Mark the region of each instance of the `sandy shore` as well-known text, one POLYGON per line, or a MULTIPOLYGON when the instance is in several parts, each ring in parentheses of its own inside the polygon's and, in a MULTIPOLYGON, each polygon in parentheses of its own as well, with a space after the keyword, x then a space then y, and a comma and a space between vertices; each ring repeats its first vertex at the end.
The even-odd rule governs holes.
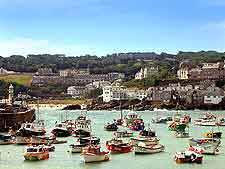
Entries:
MULTIPOLYGON (((42 108, 63 108, 69 105, 70 104, 39 104, 39 107, 42 108)), ((29 107, 37 109, 37 104, 28 104, 29 107)))

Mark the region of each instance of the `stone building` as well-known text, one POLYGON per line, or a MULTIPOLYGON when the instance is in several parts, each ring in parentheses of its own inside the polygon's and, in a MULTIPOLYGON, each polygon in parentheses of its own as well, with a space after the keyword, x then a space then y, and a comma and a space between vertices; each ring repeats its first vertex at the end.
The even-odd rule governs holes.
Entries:
POLYGON ((135 79, 139 79, 140 80, 148 77, 158 73, 159 71, 159 70, 158 66, 148 66, 150 67, 145 67, 140 69, 140 71, 138 71, 135 75, 135 79))

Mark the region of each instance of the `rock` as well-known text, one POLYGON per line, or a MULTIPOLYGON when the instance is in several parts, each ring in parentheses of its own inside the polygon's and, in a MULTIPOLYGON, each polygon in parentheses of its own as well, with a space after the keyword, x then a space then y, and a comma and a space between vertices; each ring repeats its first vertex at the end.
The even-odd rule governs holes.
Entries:
POLYGON ((81 108, 81 106, 77 104, 73 105, 68 105, 61 110, 80 110, 81 108))

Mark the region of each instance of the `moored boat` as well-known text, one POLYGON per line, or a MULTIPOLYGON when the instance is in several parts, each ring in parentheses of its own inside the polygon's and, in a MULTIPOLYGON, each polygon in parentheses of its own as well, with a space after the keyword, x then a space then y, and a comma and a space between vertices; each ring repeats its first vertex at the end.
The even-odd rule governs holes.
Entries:
POLYGON ((16 144, 31 144, 32 142, 32 137, 41 136, 43 136, 46 132, 44 128, 40 128, 36 127, 37 126, 33 123, 24 123, 20 126, 22 127, 16 132, 16 144))
POLYGON ((4 134, 0 134, 0 145, 4 145, 13 144, 15 143, 15 140, 13 136, 4 134))
POLYGON ((189 144, 190 146, 203 145, 209 144, 216 145, 220 145, 221 142, 220 139, 210 138, 200 138, 194 139, 196 138, 193 138, 189 139, 189 144))
POLYGON ((82 149, 82 151, 81 156, 82 156, 85 163, 96 162, 106 161, 110 160, 110 152, 108 151, 102 151, 100 150, 100 146, 96 146, 90 145, 82 149))
POLYGON ((68 130, 65 123, 60 123, 56 124, 52 131, 53 134, 57 137, 67 137, 72 135, 70 134, 72 134, 70 130, 68 130))
POLYGON ((222 136, 222 132, 207 132, 202 135, 208 138, 221 138, 222 136))
POLYGON ((199 154, 192 151, 184 151, 182 152, 176 152, 174 156, 174 161, 175 159, 176 163, 200 163, 198 164, 202 163, 203 159, 203 156, 199 154))
POLYGON ((116 123, 111 123, 113 124, 107 123, 104 127, 105 130, 108 131, 117 131, 118 129, 118 127, 116 123))
POLYGON ((128 143, 124 142, 122 139, 114 138, 108 141, 106 141, 106 145, 107 149, 113 153, 127 153, 132 151, 132 146, 128 143))
POLYGON ((131 132, 126 130, 124 131, 116 131, 114 134, 115 136, 119 138, 122 137, 133 137, 133 132, 131 132))
POLYGON ((144 125, 144 121, 141 119, 137 119, 139 120, 134 120, 133 122, 128 125, 128 128, 134 131, 143 131, 145 127, 144 125))
POLYGON ((169 123, 168 129, 169 127, 169 130, 174 131, 184 131, 187 126, 187 124, 186 123, 182 123, 173 121, 170 125, 169 123))
POLYGON ((129 110, 128 114, 124 117, 123 122, 123 126, 127 127, 132 124, 135 120, 143 121, 142 117, 141 119, 139 115, 138 117, 138 114, 133 110, 129 110))
POLYGON ((148 126, 148 130, 144 130, 140 131, 139 135, 145 137, 156 137, 156 132, 154 131, 149 127, 148 126))
POLYGON ((190 146, 188 150, 191 151, 193 151, 200 154, 213 155, 219 154, 219 152, 218 145, 206 144, 208 145, 194 146, 190 146))
POLYGON ((160 144, 152 145, 148 145, 148 146, 144 143, 140 142, 138 145, 134 146, 134 150, 135 154, 152 154, 162 152, 165 150, 165 146, 164 146, 160 144))
POLYGON ((44 148, 44 146, 27 146, 25 149, 25 151, 24 156, 25 160, 36 161, 41 160, 45 160, 49 158, 49 151, 44 148))
POLYGON ((146 144, 147 145, 154 145, 159 144, 159 140, 160 141, 157 137, 138 137, 136 138, 132 138, 130 139, 130 143, 134 146, 138 145, 139 142, 142 142, 146 144))
POLYGON ((72 153, 79 153, 83 150, 81 149, 89 145, 98 145, 100 142, 100 138, 96 137, 87 137, 85 138, 79 138, 78 141, 80 143, 75 144, 71 144, 70 147, 72 153))

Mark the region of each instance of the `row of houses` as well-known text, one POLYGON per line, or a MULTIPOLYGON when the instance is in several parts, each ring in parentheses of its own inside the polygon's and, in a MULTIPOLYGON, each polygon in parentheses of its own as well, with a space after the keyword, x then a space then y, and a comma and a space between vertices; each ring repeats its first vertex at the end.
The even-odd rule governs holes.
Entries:
POLYGON ((214 79, 224 79, 225 77, 225 66, 224 62, 208 63, 201 63, 203 64, 196 67, 192 67, 194 66, 184 62, 182 62, 179 67, 179 69, 177 72, 177 77, 180 79, 185 80, 189 79, 190 80, 197 80, 214 79))
POLYGON ((177 102, 183 102, 187 104, 219 104, 222 100, 224 97, 224 91, 220 88, 214 86, 214 85, 206 87, 198 85, 187 85, 183 86, 178 83, 176 84, 170 84, 166 86, 151 87, 147 90, 132 89, 128 89, 123 86, 115 85, 105 86, 103 89, 103 101, 105 102, 109 102, 113 100, 120 100, 137 99, 141 100, 146 99, 151 101, 155 101, 159 102, 168 103, 174 100, 177 102))
POLYGON ((69 86, 67 89, 67 94, 71 96, 73 98, 80 98, 84 97, 93 90, 97 89, 101 89, 106 86, 110 85, 112 84, 108 81, 95 81, 97 82, 93 82, 89 84, 82 86, 69 86))
POLYGON ((79 74, 72 76, 43 76, 37 75, 39 76, 33 76, 32 81, 32 85, 36 86, 37 85, 45 86, 48 85, 56 85, 73 86, 77 86, 77 85, 81 86, 85 85, 98 81, 108 81, 112 82, 118 79, 124 78, 124 74, 119 73, 115 72, 111 72, 113 73, 103 74, 79 74))

